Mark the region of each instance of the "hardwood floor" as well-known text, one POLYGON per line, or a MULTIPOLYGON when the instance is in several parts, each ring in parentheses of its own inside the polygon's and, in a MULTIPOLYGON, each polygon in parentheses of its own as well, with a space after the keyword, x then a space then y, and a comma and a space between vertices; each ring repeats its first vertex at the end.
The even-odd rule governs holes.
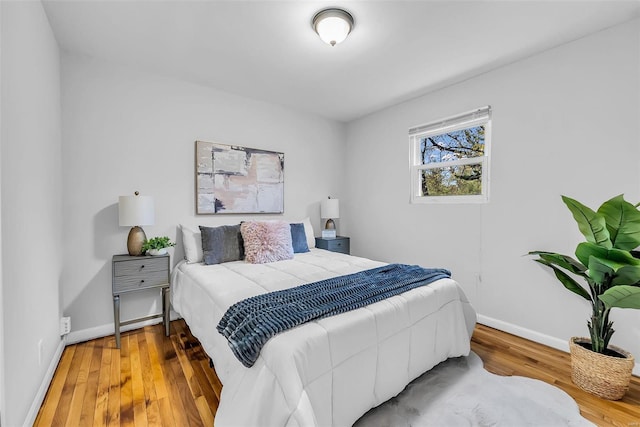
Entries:
POLYGON ((222 387, 198 341, 192 337, 183 320, 171 322, 171 336, 166 338, 161 324, 150 326, 122 334, 120 350, 116 349, 114 336, 68 346, 64 351, 34 426, 212 426, 222 387))
POLYGON ((599 426, 611 426, 640 427, 640 378, 633 376, 630 388, 622 400, 613 402, 596 397, 580 389, 572 383, 570 375, 570 354, 481 325, 477 325, 472 338, 471 349, 481 357, 487 370, 494 373, 507 376, 516 375, 538 379, 559 387, 573 397, 579 405, 583 416, 599 426))
MULTIPOLYGON (((191 334, 183 320, 171 322, 171 337, 164 337, 162 325, 149 326, 122 334, 121 350, 116 349, 114 336, 68 346, 65 350, 37 418, 35 426, 212 426, 222 387, 198 341, 191 334)), ((621 401, 613 402, 600 399, 582 391, 572 384, 569 372, 569 355, 559 351, 478 324, 472 340, 472 350, 482 358, 487 370, 502 375, 520 375, 543 380, 565 390, 577 401, 584 416, 599 426, 640 427, 640 378, 634 377, 630 390, 621 401)))

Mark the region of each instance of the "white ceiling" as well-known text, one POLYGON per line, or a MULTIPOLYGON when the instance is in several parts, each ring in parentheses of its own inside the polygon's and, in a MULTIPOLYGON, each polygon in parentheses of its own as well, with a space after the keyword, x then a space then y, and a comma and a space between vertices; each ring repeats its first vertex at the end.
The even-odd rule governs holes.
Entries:
POLYGON ((561 1, 366 1, 338 0, 330 3, 323 1, 192 1, 184 0, 162 1, 78 1, 44 0, 45 9, 56 37, 62 49, 190 81, 248 97, 290 107, 346 122, 382 108, 467 78, 608 27, 640 16, 640 1, 601 1, 581 0, 561 1), (316 11, 329 6, 342 6, 355 17, 355 28, 346 41, 335 47, 324 44, 312 30, 310 22, 316 11))

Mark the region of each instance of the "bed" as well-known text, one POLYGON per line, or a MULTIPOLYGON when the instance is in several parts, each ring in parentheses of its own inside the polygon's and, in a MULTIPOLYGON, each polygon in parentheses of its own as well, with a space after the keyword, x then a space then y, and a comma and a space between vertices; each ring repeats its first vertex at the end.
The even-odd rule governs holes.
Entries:
POLYGON ((443 279, 362 308, 307 323, 277 335, 267 342, 254 365, 248 369, 236 359, 225 338, 217 332, 216 326, 228 308, 238 301, 260 294, 378 267, 385 263, 311 247, 308 252, 295 254, 293 259, 261 264, 236 261, 210 265, 181 261, 174 269, 172 279, 172 306, 185 320, 212 360, 223 386, 215 421, 217 427, 234 426, 350 426, 367 411, 396 395, 411 381, 447 358, 467 355, 470 350, 470 338, 476 319, 475 313, 460 286, 453 279, 443 279))

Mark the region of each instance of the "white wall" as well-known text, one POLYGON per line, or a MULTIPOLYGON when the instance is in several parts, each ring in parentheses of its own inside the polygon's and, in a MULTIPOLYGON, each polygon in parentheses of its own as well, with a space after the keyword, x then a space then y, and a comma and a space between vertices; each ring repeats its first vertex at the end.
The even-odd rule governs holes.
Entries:
MULTIPOLYGON (((4 417, 5 413, 5 402, 4 398, 5 392, 4 369, 4 316, 0 313, 0 425, 4 423, 6 426, 6 421, 4 417)), ((4 312, 3 287, 2 252, 2 190, 2 175, 0 171, 0 307, 4 312)), ((3 95, 2 84, 2 62, 3 64, 2 47, 3 29, 2 22, 2 7, 0 4, 0 100, 2 99, 3 95)), ((1 100, 0 102, 0 166, 2 161, 2 148, 5 137, 5 129, 3 125, 2 106, 1 100)))
MULTIPOLYGON (((117 196, 132 194, 136 190, 155 199, 156 225, 143 227, 148 237, 167 235, 174 241, 178 223, 199 224, 237 223, 248 216, 195 216, 194 197, 194 153, 196 140, 212 141, 285 152, 285 213, 282 218, 296 219, 310 216, 315 227, 319 227, 319 201, 328 195, 339 197, 344 168, 342 152, 345 138, 344 124, 176 80, 152 75, 74 55, 63 55, 62 71, 64 248, 63 295, 64 315, 72 317, 72 340, 114 332, 111 290, 111 259, 113 254, 126 253, 127 227, 118 227, 117 196)), ((160 306, 159 291, 125 296, 121 303, 121 316, 124 320, 157 312, 160 306)), ((182 254, 181 248, 175 248, 173 265, 182 254)))
POLYGON ((1 155, 2 293, 2 306, 4 349, 4 398, 2 425, 14 426, 30 423, 29 414, 33 415, 32 402, 37 412, 39 404, 38 399, 43 397, 42 385, 52 372, 50 364, 55 361, 62 347, 59 331, 59 283, 62 263, 61 142, 60 77, 60 58, 58 48, 40 2, 0 2, 2 12, 1 33, 2 68, 1 73, 1 122, 2 128, 1 155), (38 355, 38 343, 42 339, 42 359, 38 355))
MULTIPOLYGON (((640 201, 640 171, 638 167, 640 152, 640 22, 636 20, 612 28, 365 117, 348 125, 346 180, 349 189, 343 201, 347 215, 345 225, 355 254, 379 259, 450 268, 465 289, 479 313, 512 330, 561 342, 575 335, 588 335, 586 324, 590 309, 587 303, 564 289, 549 272, 524 255, 531 250, 549 250, 572 254, 581 237, 569 212, 560 199, 561 194, 569 195, 594 208, 607 199, 621 193, 634 203, 640 201), (490 202, 486 204, 409 205, 408 136, 409 127, 485 105, 492 105, 493 112, 490 202)), ((640 356, 640 311, 616 310, 612 316, 618 330, 611 341, 640 356)))

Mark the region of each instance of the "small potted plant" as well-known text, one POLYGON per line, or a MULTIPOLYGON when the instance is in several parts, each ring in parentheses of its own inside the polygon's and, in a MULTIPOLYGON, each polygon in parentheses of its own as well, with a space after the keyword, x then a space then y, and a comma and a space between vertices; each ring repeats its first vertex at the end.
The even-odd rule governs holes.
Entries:
POLYGON ((143 244, 142 248, 142 252, 151 255, 155 256, 159 255, 163 255, 167 253, 167 248, 174 246, 176 244, 171 242, 169 237, 165 236, 160 237, 156 237, 146 240, 143 244))
POLYGON ((610 310, 615 307, 640 309, 640 259, 634 256, 639 253, 633 250, 640 246, 640 211, 620 195, 603 203, 597 212, 569 197, 561 197, 571 212, 586 240, 578 245, 575 251, 577 260, 569 256, 547 251, 533 251, 528 254, 539 256, 534 260, 552 269, 559 282, 567 289, 590 303, 592 314, 587 323, 591 338, 571 338, 570 345, 573 382, 581 388, 605 399, 620 400, 628 389, 634 363, 634 357, 624 350, 608 344, 614 331, 613 322, 609 320, 610 310), (582 285, 574 278, 581 278, 587 285, 582 285))

